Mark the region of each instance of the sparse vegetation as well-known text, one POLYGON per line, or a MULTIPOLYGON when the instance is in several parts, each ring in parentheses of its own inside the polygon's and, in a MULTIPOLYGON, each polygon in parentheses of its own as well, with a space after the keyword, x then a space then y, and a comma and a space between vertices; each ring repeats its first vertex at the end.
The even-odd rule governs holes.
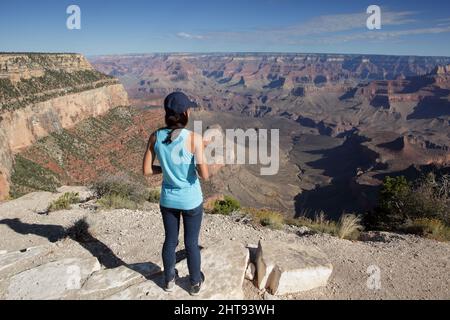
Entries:
POLYGON ((91 188, 99 199, 98 203, 104 207, 110 209, 138 209, 143 203, 149 199, 149 193, 146 186, 132 179, 130 176, 122 174, 123 175, 108 175, 92 185, 91 188))
POLYGON ((57 187, 61 185, 57 174, 26 158, 20 155, 15 155, 14 166, 11 178, 11 187, 10 196, 13 198, 18 198, 28 193, 40 190, 41 191, 56 192, 57 187))
POLYGON ((11 110, 18 109, 27 105, 40 102, 45 101, 63 94, 77 93, 82 91, 94 89, 105 85, 119 83, 116 79, 101 73, 95 70, 82 70, 68 73, 64 71, 47 69, 42 77, 33 77, 29 79, 22 79, 18 82, 14 83, 9 79, 0 79, 0 111, 11 110))
POLYGON ((297 218, 289 218, 286 220, 286 224, 295 226, 300 227, 306 227, 310 229, 314 232, 325 233, 330 234, 334 236, 338 236, 338 227, 335 221, 328 220, 323 212, 316 214, 314 218, 309 218, 307 211, 303 215, 297 218))
POLYGON ((306 227, 310 229, 314 232, 325 233, 342 238, 340 239, 354 240, 358 239, 363 227, 361 224, 361 218, 353 214, 343 214, 338 222, 327 219, 326 215, 322 212, 316 214, 314 218, 308 218, 306 213, 302 216, 298 218, 290 218, 286 219, 285 224, 292 225, 300 227, 306 227))
POLYGON ((257 223, 263 226, 268 227, 274 229, 280 229, 283 227, 285 220, 283 215, 279 212, 267 209, 244 208, 243 212, 251 217, 257 223))
POLYGON ((337 223, 338 229, 338 234, 339 238, 344 239, 355 240, 359 238, 360 233, 363 229, 363 228, 361 224, 361 217, 357 216, 353 214, 343 214, 340 218, 338 224, 337 223))
POLYGON ((159 189, 151 189, 148 194, 148 198, 147 200, 152 203, 159 203, 161 194, 159 189))
POLYGON ((69 192, 65 193, 56 200, 52 202, 48 208, 48 211, 51 212, 70 209, 71 205, 75 204, 80 202, 79 195, 80 194, 72 192, 69 192))
POLYGON ((213 207, 212 214, 230 215, 233 212, 240 209, 241 207, 240 202, 235 199, 229 196, 225 196, 223 200, 216 200, 213 207))
POLYGON ((413 221, 404 227, 403 228, 404 231, 422 236, 427 238, 432 239, 439 241, 450 241, 450 226, 446 225, 441 221, 437 219, 421 218, 423 219, 417 219, 413 221))
POLYGON ((370 228, 380 230, 397 231, 417 234, 423 236, 439 240, 448 239, 448 232, 450 225, 450 176, 444 175, 437 177, 434 173, 430 173, 415 181, 411 182, 407 181, 405 177, 386 177, 380 190, 378 207, 372 212, 365 217, 365 224, 370 228))
POLYGON ((108 209, 126 209, 135 210, 139 208, 139 204, 131 200, 127 197, 119 194, 107 194, 102 197, 98 200, 98 204, 100 204, 103 208, 108 209))

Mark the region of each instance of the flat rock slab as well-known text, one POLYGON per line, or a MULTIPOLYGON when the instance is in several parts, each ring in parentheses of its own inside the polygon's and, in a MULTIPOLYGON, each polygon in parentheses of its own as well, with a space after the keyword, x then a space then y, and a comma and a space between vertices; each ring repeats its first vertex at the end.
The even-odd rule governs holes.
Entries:
POLYGON ((195 297, 191 297, 188 292, 190 286, 188 269, 186 260, 184 260, 177 265, 180 277, 176 282, 176 287, 173 292, 167 293, 163 290, 164 278, 161 274, 152 279, 130 287, 107 298, 114 300, 163 300, 167 299, 174 300, 194 299, 211 300, 217 299, 224 300, 241 300, 244 298, 243 289, 243 283, 249 258, 249 253, 247 248, 241 243, 234 241, 224 241, 202 250, 202 269, 206 279, 199 296, 195 297))
POLYGON ((20 272, 26 268, 30 266, 28 265, 34 261, 37 257, 45 254, 49 252, 55 246, 51 245, 46 246, 40 246, 28 248, 20 251, 16 251, 8 253, 0 254, 0 279, 7 277, 20 272))
POLYGON ((328 280, 332 273, 332 266, 329 262, 325 254, 315 248, 282 242, 274 241, 260 241, 258 247, 256 259, 257 278, 257 282, 259 289, 268 289, 273 295, 282 295, 310 290, 322 286, 326 286, 328 280))
POLYGON ((9 217, 16 217, 22 215, 26 212, 35 212, 39 213, 46 212, 50 203, 59 198, 62 194, 46 192, 34 192, 26 195, 20 198, 16 199, 0 204, 0 217, 6 218, 9 217))
POLYGON ((72 295, 80 289, 83 282, 93 273, 101 268, 97 259, 93 257, 84 259, 76 258, 70 258, 47 263, 32 269, 27 270, 15 275, 8 280, 7 294, 5 298, 11 300, 34 300, 57 299, 63 299, 72 295))
POLYGON ((15 217, 22 215, 27 212, 34 213, 46 213, 50 204, 66 193, 71 192, 78 193, 81 202, 87 201, 93 197, 93 192, 86 187, 80 186, 63 186, 58 189, 56 193, 46 192, 35 192, 27 194, 17 199, 5 202, 0 204, 0 218, 15 217))
POLYGON ((142 274, 135 271, 126 266, 121 266, 113 269, 105 269, 98 271, 91 275, 85 283, 80 291, 76 293, 77 298, 84 299, 99 299, 124 289, 132 285, 145 281, 145 278, 142 274))

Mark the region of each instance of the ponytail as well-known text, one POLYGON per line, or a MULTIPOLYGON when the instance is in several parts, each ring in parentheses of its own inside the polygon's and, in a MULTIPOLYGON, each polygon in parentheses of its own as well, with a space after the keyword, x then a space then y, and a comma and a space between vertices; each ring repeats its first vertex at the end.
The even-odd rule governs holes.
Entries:
POLYGON ((179 114, 174 112, 170 110, 166 110, 165 121, 166 125, 166 129, 170 129, 170 131, 163 143, 167 145, 172 143, 172 136, 173 134, 176 130, 185 128, 188 122, 188 116, 186 112, 184 113, 179 114))

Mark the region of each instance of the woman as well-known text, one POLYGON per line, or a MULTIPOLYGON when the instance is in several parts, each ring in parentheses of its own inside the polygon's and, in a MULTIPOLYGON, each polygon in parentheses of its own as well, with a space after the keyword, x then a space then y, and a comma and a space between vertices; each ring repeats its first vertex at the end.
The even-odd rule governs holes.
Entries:
POLYGON ((184 232, 184 239, 191 285, 190 295, 198 295, 205 277, 201 271, 201 259, 198 241, 203 213, 203 197, 199 177, 206 181, 209 177, 208 168, 204 156, 204 146, 201 136, 185 129, 189 120, 190 108, 197 105, 181 92, 175 92, 166 97, 164 102, 166 127, 158 130, 151 135, 146 153, 145 153, 143 169, 145 175, 157 174, 162 172, 163 176, 160 205, 165 231, 165 240, 162 254, 163 258, 165 281, 165 290, 169 292, 174 291, 176 274, 175 266, 180 222, 180 216, 183 216, 184 232), (156 156, 160 163, 160 167, 153 166, 156 156))

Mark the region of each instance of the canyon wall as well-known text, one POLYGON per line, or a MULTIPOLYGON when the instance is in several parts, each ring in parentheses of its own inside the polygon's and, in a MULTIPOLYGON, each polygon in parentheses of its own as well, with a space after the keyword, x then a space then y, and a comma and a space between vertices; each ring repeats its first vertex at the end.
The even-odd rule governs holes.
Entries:
POLYGON ((63 128, 68 128, 87 118, 101 115, 115 107, 129 105, 127 93, 119 82, 115 79, 95 71, 87 60, 79 54, 0 54, 0 199, 7 197, 9 193, 9 187, 14 154, 31 145, 38 139, 63 128))

